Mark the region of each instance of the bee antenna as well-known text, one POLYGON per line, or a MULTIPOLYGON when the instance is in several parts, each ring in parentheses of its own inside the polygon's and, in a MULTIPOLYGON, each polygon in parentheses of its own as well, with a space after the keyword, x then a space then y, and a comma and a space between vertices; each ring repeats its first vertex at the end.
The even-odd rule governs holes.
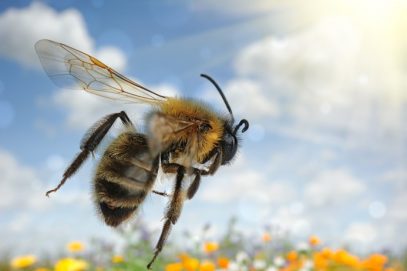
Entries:
POLYGON ((230 106, 223 92, 219 86, 214 79, 213 79, 209 76, 205 74, 201 74, 200 76, 205 78, 211 82, 216 88, 221 96, 232 118, 232 123, 234 122, 234 118, 231 107, 230 106))
POLYGON ((244 125, 243 130, 242 128, 242 133, 246 132, 247 131, 249 127, 249 123, 246 119, 242 119, 236 127, 234 128, 233 133, 235 135, 241 126, 244 125))

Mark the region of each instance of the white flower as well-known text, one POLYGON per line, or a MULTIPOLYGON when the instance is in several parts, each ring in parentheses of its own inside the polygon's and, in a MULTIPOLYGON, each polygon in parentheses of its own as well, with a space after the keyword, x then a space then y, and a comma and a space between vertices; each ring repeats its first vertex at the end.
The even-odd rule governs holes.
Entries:
POLYGON ((238 263, 231 261, 233 262, 229 262, 228 269, 226 270, 231 271, 239 271, 240 267, 238 263))
POLYGON ((240 263, 248 260, 249 258, 249 257, 246 252, 242 251, 241 251, 237 253, 236 257, 236 261, 240 263))
POLYGON ((297 245, 297 250, 301 252, 301 251, 305 251, 309 250, 309 245, 307 243, 303 242, 302 242, 298 244, 297 245))
POLYGON ((284 258, 280 257, 282 256, 278 256, 276 257, 275 257, 273 261, 276 266, 279 267, 283 267, 285 265, 285 261, 284 258))
POLYGON ((269 266, 266 270, 267 271, 278 271, 278 269, 277 268, 273 266, 269 266))
POLYGON ((313 261, 312 261, 308 259, 304 261, 303 267, 304 267, 308 269, 312 269, 314 266, 313 261))
POLYGON ((259 269, 264 269, 266 266, 266 262, 264 260, 256 259, 255 261, 254 259, 253 266, 256 270, 259 269))

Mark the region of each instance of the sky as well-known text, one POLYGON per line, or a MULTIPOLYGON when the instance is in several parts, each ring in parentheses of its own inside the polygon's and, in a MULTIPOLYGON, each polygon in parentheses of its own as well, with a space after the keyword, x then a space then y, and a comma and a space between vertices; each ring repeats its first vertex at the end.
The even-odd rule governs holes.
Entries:
MULTIPOLYGON (((289 235, 294 242, 300 242, 312 234, 318 235, 326 245, 336 247, 345 245, 362 252, 386 249, 400 251, 407 246, 407 237, 404 233, 407 223, 407 129, 405 125, 407 118, 407 26, 407 0, 338 0, 326 1, 312 0, 312 6, 298 0, 216 1, 102 1, 10 1, 0 1, 0 136, 0 252, 16 253, 38 251, 50 253, 72 239, 87 242, 93 237, 117 241, 117 232, 103 224, 93 205, 91 186, 94 170, 105 145, 121 132, 120 125, 116 125, 101 149, 61 190, 47 198, 43 194, 58 183, 65 168, 78 151, 81 138, 91 125, 106 114, 126 110, 138 129, 143 130, 143 117, 149 110, 148 106, 110 101, 78 90, 57 88, 45 74, 34 51, 34 42, 46 38, 65 43, 90 54, 129 77, 164 95, 194 98, 209 104, 217 111, 225 113, 226 109, 213 86, 198 75, 204 73, 211 75, 223 89, 237 119, 247 118, 251 128, 243 134, 237 159, 229 166, 221 167, 215 176, 205 177, 194 199, 186 202, 181 216, 170 237, 173 241, 185 230, 195 233, 209 222, 213 236, 221 235, 230 217, 237 217, 239 229, 249 234, 261 234, 267 226, 289 235)), ((151 194, 138 214, 158 236, 166 201, 151 194)), ((157 182, 158 187, 172 184, 170 176, 157 182)))

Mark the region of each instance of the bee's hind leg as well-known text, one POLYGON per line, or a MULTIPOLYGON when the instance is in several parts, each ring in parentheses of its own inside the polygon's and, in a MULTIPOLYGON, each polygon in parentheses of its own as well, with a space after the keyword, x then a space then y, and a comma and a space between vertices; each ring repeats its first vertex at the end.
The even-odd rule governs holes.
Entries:
POLYGON ((182 208, 184 200, 184 196, 182 190, 182 183, 185 173, 185 167, 178 165, 177 173, 176 176, 176 180, 173 194, 165 215, 165 220, 160 237, 156 245, 154 255, 150 262, 148 263, 147 268, 150 269, 155 260, 161 251, 166 241, 171 228, 171 225, 176 223, 181 213, 182 208))
POLYGON ((127 115, 123 110, 121 112, 108 115, 98 121, 90 128, 82 139, 80 147, 81 151, 76 157, 73 161, 64 172, 63 177, 59 184, 53 189, 46 192, 46 196, 49 196, 50 193, 55 192, 66 182, 66 180, 74 174, 88 157, 91 152, 93 155, 93 152, 105 136, 110 129, 117 118, 120 118, 124 125, 130 128, 134 128, 134 127, 127 115))

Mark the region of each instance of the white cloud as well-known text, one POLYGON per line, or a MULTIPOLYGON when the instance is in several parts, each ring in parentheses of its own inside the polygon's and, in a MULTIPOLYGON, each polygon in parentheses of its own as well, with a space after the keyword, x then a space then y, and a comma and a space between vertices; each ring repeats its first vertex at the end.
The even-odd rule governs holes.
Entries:
POLYGON ((124 54, 119 49, 112 47, 103 47, 97 50, 94 47, 94 43, 88 32, 84 19, 80 12, 75 9, 69 9, 59 12, 39 2, 32 2, 32 4, 24 8, 19 9, 15 8, 9 8, 0 15, 0 52, 0 56, 2 56, 13 59, 26 66, 33 67, 38 67, 39 62, 34 50, 34 44, 39 40, 44 38, 53 40, 64 43, 105 60, 109 61, 108 63, 119 70, 124 68, 126 61, 124 54))
POLYGON ((241 15, 243 14, 248 15, 246 14, 264 13, 269 12, 273 9, 277 7, 277 5, 282 1, 278 0, 260 0, 252 1, 249 6, 245 0, 228 0, 222 1, 210 0, 205 1, 198 1, 189 3, 190 9, 195 10, 213 10, 229 14, 241 15))
POLYGON ((83 205, 81 206, 90 205, 89 192, 79 191, 75 189, 71 191, 66 191, 51 201, 50 199, 45 196, 45 192, 51 188, 48 186, 55 186, 55 181, 60 179, 67 161, 62 160, 56 156, 51 156, 45 163, 46 168, 42 168, 38 170, 32 168, 19 162, 11 153, 0 149, 0 170, 2 173, 2 177, 0 181, 1 189, 0 206, 0 210, 6 210, 19 209, 29 211, 39 211, 51 208, 58 208, 64 205, 69 205, 73 203, 83 205), (47 181, 52 179, 53 184, 48 184, 47 181), (46 175, 45 180, 40 176, 46 175))
MULTIPOLYGON (((404 109, 407 102, 407 96, 403 90, 406 83, 400 59, 395 52, 389 50, 389 41, 382 41, 387 45, 382 47, 375 42, 377 36, 371 33, 366 33, 360 25, 356 25, 350 17, 326 16, 325 18, 301 30, 278 36, 270 36, 256 42, 242 50, 235 63, 237 77, 228 84, 238 86, 240 82, 250 80, 256 87, 255 91, 250 90, 262 99, 264 106, 260 106, 256 110, 256 104, 249 108, 250 120, 262 122, 263 126, 292 137, 297 137, 310 141, 335 143, 354 148, 399 150, 404 146, 403 141, 407 136, 407 132, 403 127, 404 109), (268 112, 264 108, 277 108, 268 112)), ((238 98, 242 101, 245 94, 239 94, 238 98)), ((251 100, 251 94, 247 92, 247 100, 251 100)))
POLYGON ((294 190, 287 184, 281 181, 276 180, 272 181, 268 181, 265 175, 257 171, 250 169, 244 169, 244 157, 240 156, 233 165, 234 168, 239 168, 239 171, 221 171, 211 178, 215 181, 206 184, 200 193, 200 198, 201 200, 213 203, 229 203, 239 201, 245 201, 265 204, 266 203, 275 203, 273 204, 287 202, 294 197, 294 190))
POLYGON ((39 207, 40 209, 44 204, 44 200, 43 185, 37 173, 32 169, 24 165, 22 165, 9 153, 0 149, 0 172, 2 172, 2 177, 0 181, 1 189, 0 206, 0 210, 3 209, 21 208, 26 208, 30 207, 35 208, 39 207))
POLYGON ((333 170, 326 170, 317 175, 306 187, 304 193, 306 200, 312 205, 322 207, 346 203, 362 193, 366 190, 366 188, 362 180, 359 179, 350 174, 347 170, 341 169, 335 169, 333 170))
POLYGON ((377 236, 378 238, 378 233, 376 229, 372 224, 364 222, 354 222, 349 225, 345 232, 343 240, 346 243, 350 243, 354 246, 352 247, 356 247, 359 249, 364 249, 368 250, 369 248, 376 239, 377 236))

